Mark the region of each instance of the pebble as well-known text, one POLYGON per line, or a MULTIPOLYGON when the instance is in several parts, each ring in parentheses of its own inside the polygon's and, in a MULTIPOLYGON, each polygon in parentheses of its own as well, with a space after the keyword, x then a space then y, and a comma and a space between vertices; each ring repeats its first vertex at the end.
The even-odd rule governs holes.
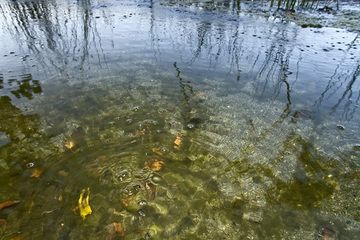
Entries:
POLYGON ((146 215, 144 211, 143 210, 139 210, 138 213, 140 216, 145 217, 146 215))
POLYGON ((337 125, 336 127, 340 130, 345 130, 345 127, 342 125, 337 125))
POLYGON ((143 206, 147 205, 147 202, 145 200, 141 200, 138 202, 139 206, 143 206))
POLYGON ((154 174, 151 178, 152 183, 156 185, 157 184, 161 183, 162 182, 162 178, 159 176, 155 175, 154 174))
POLYGON ((30 162, 26 164, 26 167, 28 168, 32 168, 36 165, 32 162, 30 162))
POLYGON ((261 212, 248 212, 243 214, 243 219, 246 220, 250 221, 251 222, 258 223, 262 222, 263 217, 262 216, 261 212))

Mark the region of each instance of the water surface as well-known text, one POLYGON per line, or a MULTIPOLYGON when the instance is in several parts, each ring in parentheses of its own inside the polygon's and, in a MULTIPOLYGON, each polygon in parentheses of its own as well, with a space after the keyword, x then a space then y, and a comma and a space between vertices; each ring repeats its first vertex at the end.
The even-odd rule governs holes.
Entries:
POLYGON ((359 179, 360 119, 360 41, 358 33, 335 28, 304 28, 280 18, 241 13, 235 6, 224 1, 215 6, 207 4, 176 4, 172 1, 3 1, 0 6, 0 202, 17 199, 20 203, 0 210, 0 239, 287 239, 355 239, 360 237, 359 179), (92 213, 83 219, 80 215, 78 200, 83 191, 88 195, 92 213))

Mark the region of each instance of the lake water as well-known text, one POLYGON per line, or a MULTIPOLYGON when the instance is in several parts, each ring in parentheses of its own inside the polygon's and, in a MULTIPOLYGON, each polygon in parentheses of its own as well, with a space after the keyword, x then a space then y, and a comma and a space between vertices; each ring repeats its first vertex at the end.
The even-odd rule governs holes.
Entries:
POLYGON ((187 4, 192 1, 125 1, 77 0, 50 1, 0 0, 0 204, 10 200, 9 205, 0 207, 0 239, 360 239, 360 39, 358 33, 335 28, 304 28, 281 18, 241 12, 230 2, 187 4))

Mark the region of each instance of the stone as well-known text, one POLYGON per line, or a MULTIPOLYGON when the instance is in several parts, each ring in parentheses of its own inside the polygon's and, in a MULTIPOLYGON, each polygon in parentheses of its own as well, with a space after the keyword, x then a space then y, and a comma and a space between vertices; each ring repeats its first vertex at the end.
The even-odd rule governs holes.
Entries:
POLYGON ((353 151, 360 151, 360 144, 356 144, 352 147, 353 151))
POLYGON ((258 211, 253 211, 249 212, 245 212, 243 215, 243 219, 251 222, 257 223, 261 223, 263 219, 262 212, 258 211))
POLYGON ((342 125, 337 125, 337 127, 336 125, 337 129, 341 130, 345 130, 345 127, 342 125))

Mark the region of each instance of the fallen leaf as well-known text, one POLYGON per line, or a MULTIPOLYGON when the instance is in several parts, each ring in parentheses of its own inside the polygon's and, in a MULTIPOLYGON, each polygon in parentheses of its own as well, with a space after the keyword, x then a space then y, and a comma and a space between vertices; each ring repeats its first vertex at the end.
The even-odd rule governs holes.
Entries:
POLYGON ((6 228, 7 224, 7 221, 4 219, 0 219, 0 229, 5 228, 6 228))
POLYGON ((64 146, 68 149, 73 149, 71 148, 75 147, 75 142, 73 140, 69 140, 65 142, 64 146))
POLYGON ((26 238, 22 237, 24 236, 19 235, 15 236, 9 239, 12 240, 22 240, 26 238))
POLYGON ((120 237, 124 237, 125 233, 123 228, 121 224, 122 223, 118 223, 114 222, 113 225, 115 231, 120 237))
POLYGON ((88 187, 87 189, 83 189, 80 195, 78 202, 78 206, 80 214, 80 215, 84 220, 86 217, 86 216, 91 214, 92 212, 92 210, 89 204, 89 200, 90 190, 88 187))
POLYGON ((182 143, 182 135, 179 133, 177 133, 174 143, 174 148, 179 149, 182 143))
POLYGON ((125 237, 125 232, 121 223, 113 222, 105 227, 108 234, 106 238, 106 240, 110 240, 117 239, 117 237, 121 237, 119 238, 122 239, 125 237))
POLYGON ((38 178, 42 175, 43 171, 42 169, 36 168, 32 170, 32 172, 31 177, 34 178, 38 178))
POLYGON ((158 155, 163 156, 165 151, 161 148, 159 147, 155 147, 151 149, 153 153, 154 153, 158 155))
POLYGON ((145 163, 145 166, 149 168, 154 171, 160 171, 163 167, 165 163, 164 162, 164 161, 156 159, 154 159, 150 161, 145 163))
POLYGON ((18 201, 14 200, 16 201, 10 200, 2 202, 0 204, 0 210, 4 209, 5 208, 10 207, 19 203, 21 202, 19 201, 18 201))

